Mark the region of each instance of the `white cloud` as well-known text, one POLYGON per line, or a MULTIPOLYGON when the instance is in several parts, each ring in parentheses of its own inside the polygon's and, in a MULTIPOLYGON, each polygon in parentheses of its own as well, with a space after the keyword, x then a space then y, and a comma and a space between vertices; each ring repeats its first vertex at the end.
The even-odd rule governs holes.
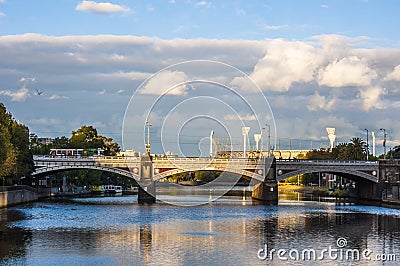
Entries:
POLYGON ((187 85, 182 85, 176 86, 179 84, 189 81, 188 76, 184 72, 176 71, 171 71, 167 70, 163 71, 150 79, 145 85, 145 86, 140 89, 139 93, 143 94, 168 95, 187 95, 187 85))
POLYGON ((150 6, 148 6, 147 9, 148 12, 153 12, 155 10, 154 7, 150 6))
POLYGON ((223 117, 225 121, 256 121, 257 119, 256 115, 252 114, 240 115, 228 114, 223 117))
POLYGON ((198 1, 200 2, 196 2, 195 5, 196 6, 198 6, 210 8, 213 6, 211 2, 203 1, 198 1))
POLYGON ((60 95, 54 94, 52 95, 47 99, 52 100, 67 99, 69 99, 69 97, 67 96, 60 95))
POLYGON ((2 90, 0 91, 0 95, 3 95, 11 97, 11 101, 18 102, 23 102, 30 96, 29 92, 27 88, 23 86, 22 88, 15 92, 13 92, 9 90, 2 90))
POLYGON ((330 7, 326 4, 321 4, 320 7, 323 8, 328 8, 330 7))
MULTIPOLYGON (((153 73, 174 63, 200 58, 225 62, 248 73, 260 87, 271 104, 277 120, 284 130, 280 129, 279 135, 292 135, 301 137, 302 131, 311 138, 325 135, 324 128, 331 113, 353 126, 346 130, 346 134, 355 136, 360 128, 367 127, 371 122, 372 115, 377 122, 387 117, 393 121, 392 125, 400 123, 397 112, 400 100, 399 91, 395 92, 400 74, 400 48, 365 48, 365 37, 353 38, 337 35, 327 35, 311 37, 305 41, 291 41, 279 39, 267 39, 254 41, 244 40, 203 39, 172 39, 166 40, 152 37, 102 35, 90 36, 48 36, 36 34, 18 35, 0 36, 0 77, 2 89, 15 88, 10 91, 2 91, 0 97, 4 100, 25 100, 30 104, 16 104, 12 108, 19 118, 28 121, 38 115, 33 109, 39 112, 52 112, 55 116, 62 117, 68 132, 89 121, 106 121, 110 113, 122 116, 131 92, 153 73), (36 87, 45 90, 46 95, 30 100, 34 93, 25 90, 18 94, 15 83, 22 77, 41 77, 35 81, 36 87), (48 88, 57 88, 57 94, 67 95, 71 97, 68 103, 60 105, 58 101, 41 101, 56 93, 48 88), (92 114, 84 114, 79 111, 81 106, 91 105, 98 109, 92 114), (105 97, 98 94, 115 95, 118 90, 124 90, 123 97, 105 97), (315 130, 308 129, 320 118, 315 130), (385 87, 389 89, 391 95, 386 97, 385 87), (295 122, 297 117, 301 118, 300 122, 295 122), (360 98, 355 98, 358 90, 360 98), (102 109, 107 104, 107 111, 102 109), (322 133, 317 132, 322 128, 322 133)), ((139 93, 159 95, 173 85, 188 81, 185 76, 191 73, 189 69, 172 68, 179 71, 166 73, 147 85, 139 93)), ((199 75, 201 79, 221 77, 220 82, 228 85, 233 77, 212 69, 203 68, 199 75)), ((189 96, 202 94, 201 88, 194 90, 186 86, 180 86, 168 94, 189 96)), ((245 120, 248 109, 241 109, 237 111, 245 120)), ((247 97, 251 92, 244 88, 239 92, 247 97)), ((20 84, 30 84, 30 78, 24 78, 20 84)), ((235 80, 237 85, 247 85, 239 78, 235 80)), ((185 97, 169 97, 178 102, 185 97)), ((152 98, 148 95, 139 95, 144 99, 152 98)), ((400 140, 400 133, 395 136, 400 140)), ((149 103, 143 101, 143 106, 149 103)))
POLYGON ((39 125, 56 125, 61 124, 61 123, 60 119, 56 118, 33 118, 28 121, 28 124, 39 125))
POLYGON ((92 13, 104 14, 106 13, 127 12, 131 11, 130 10, 130 9, 125 7, 107 2, 102 2, 88 1, 84 0, 76 6, 76 10, 79 11, 86 11, 92 13))
POLYGON ((22 77, 19 81, 20 82, 35 82, 36 80, 37 79, 33 77, 31 78, 22 77))
MULTIPOLYGON (((309 82, 313 80, 314 73, 320 62, 320 58, 316 49, 312 46, 303 42, 291 42, 278 39, 279 40, 272 40, 266 43, 266 53, 264 57, 257 62, 250 76, 258 85, 263 91, 273 90, 276 91, 288 91, 292 84, 298 82, 309 82)), ((233 81, 233 85, 240 85, 244 83, 240 78, 233 81)))
POLYGON ((397 65, 392 72, 387 75, 384 79, 384 80, 393 81, 400 81, 400 65, 397 65))
POLYGON ((318 76, 318 82, 320 86, 337 87, 360 86, 369 86, 371 83, 377 76, 376 72, 368 66, 367 62, 366 62, 355 56, 350 56, 340 60, 336 60, 332 62, 324 69, 320 69, 318 76))
POLYGON ((376 86, 374 87, 370 87, 362 89, 359 93, 359 97, 362 101, 362 110, 367 111, 371 110, 372 109, 381 109, 385 108, 381 98, 386 94, 387 94, 387 90, 386 89, 381 87, 376 86))
POLYGON ((98 92, 99 95, 104 95, 106 92, 106 90, 104 89, 98 92))
POLYGON ((2 12, 0 12, 0 17, 2 17, 6 15, 2 12))
POLYGON ((263 29, 268 30, 279 30, 285 28, 289 27, 287 26, 289 25, 263 25, 263 29))
POLYGON ((312 95, 309 99, 309 103, 307 106, 308 110, 312 111, 316 111, 325 107, 325 96, 321 96, 318 91, 315 91, 314 95, 312 95))
POLYGON ((115 93, 118 95, 119 95, 125 92, 125 90, 121 89, 120 89, 115 93))

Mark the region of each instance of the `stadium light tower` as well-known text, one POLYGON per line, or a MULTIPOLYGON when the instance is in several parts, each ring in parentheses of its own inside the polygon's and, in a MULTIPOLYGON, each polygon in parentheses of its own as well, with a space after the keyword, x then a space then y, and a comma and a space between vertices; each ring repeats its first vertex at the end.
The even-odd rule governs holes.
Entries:
POLYGON ((242 127, 242 134, 244 139, 243 140, 243 158, 246 158, 246 139, 248 135, 248 133, 250 129, 250 127, 242 127))
POLYGON ((334 142, 336 138, 335 132, 335 128, 326 128, 327 134, 328 132, 328 137, 330 141, 330 150, 331 152, 334 146, 334 142))
POLYGON ((375 158, 376 154, 376 145, 375 132, 372 131, 371 133, 372 137, 372 154, 375 158))
POLYGON ((210 134, 210 156, 212 159, 213 155, 213 140, 214 130, 212 130, 210 134))
POLYGON ((259 148, 259 143, 261 139, 262 135, 260 134, 254 134, 254 139, 256 143, 256 149, 258 152, 259 148))

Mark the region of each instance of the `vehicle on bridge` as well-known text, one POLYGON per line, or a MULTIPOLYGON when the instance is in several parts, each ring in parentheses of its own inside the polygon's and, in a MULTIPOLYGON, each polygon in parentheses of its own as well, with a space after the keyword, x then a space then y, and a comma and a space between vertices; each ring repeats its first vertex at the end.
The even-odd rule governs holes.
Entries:
POLYGON ((101 148, 92 148, 74 149, 70 149, 66 148, 64 149, 56 148, 52 148, 54 149, 50 149, 50 156, 55 157, 84 157, 99 156, 103 156, 105 151, 101 148))

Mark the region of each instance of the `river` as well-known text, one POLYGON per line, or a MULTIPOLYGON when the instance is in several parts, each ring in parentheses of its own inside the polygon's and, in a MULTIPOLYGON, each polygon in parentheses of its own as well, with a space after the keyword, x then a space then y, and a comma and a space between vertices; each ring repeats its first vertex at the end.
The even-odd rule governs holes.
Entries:
MULTIPOLYGON (((325 198, 310 199, 296 193, 291 195, 280 195, 279 206, 253 205, 250 198, 242 196, 223 197, 209 204, 190 207, 184 207, 160 203, 150 206, 137 205, 137 196, 84 198, 67 200, 48 200, 8 208, 0 209, 0 265, 219 265, 367 265, 398 265, 400 258, 400 210, 350 204, 337 204, 333 199, 325 198)), ((187 195, 187 201, 193 201, 191 197, 187 195)))

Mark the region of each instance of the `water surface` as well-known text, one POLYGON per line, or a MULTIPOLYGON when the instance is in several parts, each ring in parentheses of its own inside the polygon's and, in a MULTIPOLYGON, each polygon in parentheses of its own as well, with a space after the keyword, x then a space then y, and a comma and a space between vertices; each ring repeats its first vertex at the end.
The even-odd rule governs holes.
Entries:
MULTIPOLYGON (((200 206, 182 207, 160 203, 150 206, 137 205, 137 196, 87 198, 64 201, 49 200, 0 210, 0 260, 2 265, 269 265, 271 261, 258 258, 258 251, 267 245, 269 249, 295 249, 302 250, 308 248, 320 250, 329 246, 336 247, 338 238, 344 238, 348 244, 343 249, 370 249, 376 254, 396 254, 400 262, 400 210, 376 207, 352 205, 336 205, 333 199, 314 199, 310 202, 301 196, 297 195, 298 200, 281 200, 278 206, 256 206, 246 197, 224 197, 212 203, 200 206)), ((326 259, 319 261, 283 261, 275 257, 272 262, 276 265, 310 264, 339 265, 348 265, 349 261, 332 260, 326 259)), ((186 200, 193 203, 202 195, 188 196, 186 200)), ((366 261, 352 261, 350 265, 365 265, 366 261)), ((381 262, 368 261, 369 265, 381 265, 381 262)), ((173 196, 161 195, 168 200, 173 200, 173 196)), ((385 265, 397 265, 397 262, 385 262, 385 265)))

